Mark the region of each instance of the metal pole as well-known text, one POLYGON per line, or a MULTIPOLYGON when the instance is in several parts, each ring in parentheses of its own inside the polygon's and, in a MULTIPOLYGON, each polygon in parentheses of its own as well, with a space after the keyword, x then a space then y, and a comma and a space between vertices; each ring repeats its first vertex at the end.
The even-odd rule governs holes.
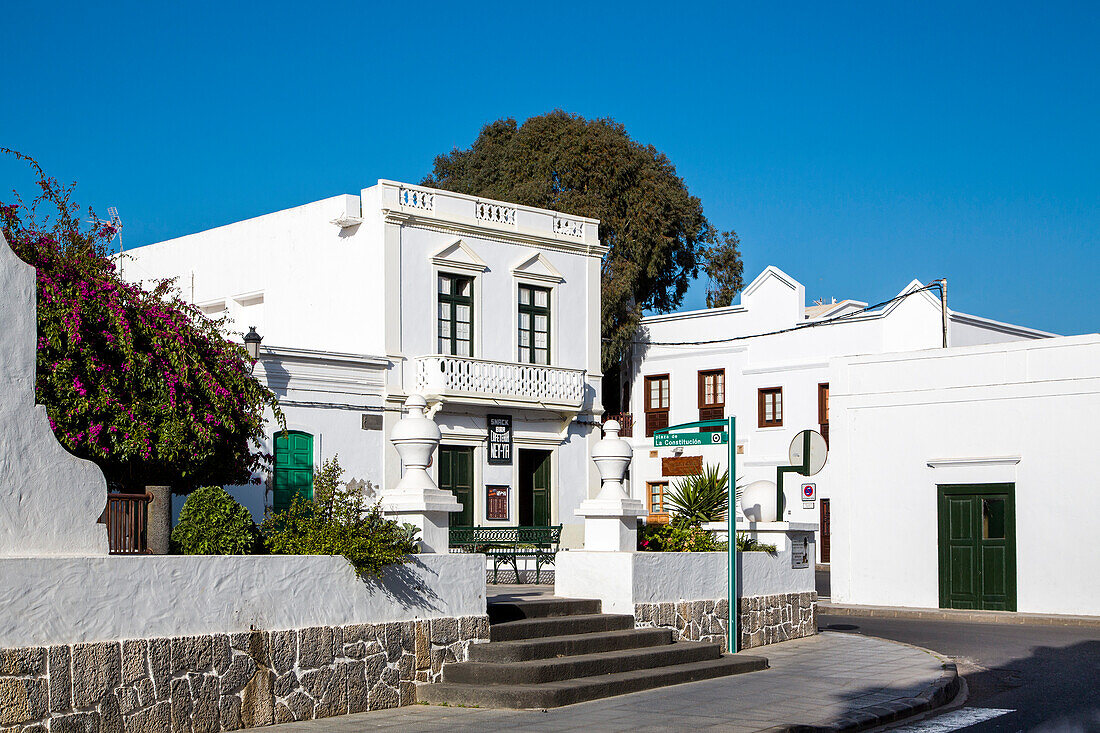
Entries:
POLYGON ((736 417, 730 416, 728 427, 728 496, 727 501, 728 589, 727 595, 728 607, 727 631, 728 635, 727 646, 729 653, 736 653, 739 647, 738 642, 739 595, 737 591, 737 566, 736 516, 737 506, 735 492, 736 417))
POLYGON ((947 282, 946 278, 940 278, 941 299, 942 325, 943 332, 942 337, 942 342, 943 348, 948 348, 948 319, 947 296, 947 282))

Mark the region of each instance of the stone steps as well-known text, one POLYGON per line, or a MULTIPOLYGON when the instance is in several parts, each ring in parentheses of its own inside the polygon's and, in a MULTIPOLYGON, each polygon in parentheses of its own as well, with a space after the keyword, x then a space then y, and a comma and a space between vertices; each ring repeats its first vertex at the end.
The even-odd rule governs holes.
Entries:
POLYGON ((660 687, 767 668, 767 660, 762 657, 722 654, 718 643, 674 642, 671 628, 634 628, 634 616, 599 613, 600 601, 547 598, 489 604, 490 643, 470 646, 469 661, 444 665, 442 683, 417 686, 418 702, 501 708, 547 708, 660 687))

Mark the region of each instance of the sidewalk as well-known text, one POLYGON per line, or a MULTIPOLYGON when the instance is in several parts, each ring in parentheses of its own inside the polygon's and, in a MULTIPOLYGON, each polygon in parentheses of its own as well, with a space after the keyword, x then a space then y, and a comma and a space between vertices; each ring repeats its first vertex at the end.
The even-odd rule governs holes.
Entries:
POLYGON ((1084 616, 969 610, 836 604, 830 602, 818 601, 818 615, 886 618, 903 618, 1001 624, 1100 627, 1100 616, 1084 616))
POLYGON ((769 658, 769 670, 653 690, 543 711, 489 710, 418 705, 314 721, 287 724, 267 729, 277 733, 344 733, 380 729, 419 731, 498 731, 521 730, 532 733, 581 730, 667 733, 678 730, 747 732, 827 725, 836 730, 857 730, 928 710, 950 700, 959 688, 955 668, 926 651, 906 645, 858 635, 825 633, 750 651, 769 658))

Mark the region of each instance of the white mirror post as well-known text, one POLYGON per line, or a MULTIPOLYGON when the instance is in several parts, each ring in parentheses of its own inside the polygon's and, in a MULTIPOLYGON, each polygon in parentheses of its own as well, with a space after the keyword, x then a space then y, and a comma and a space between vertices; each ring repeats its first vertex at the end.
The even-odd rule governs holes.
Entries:
POLYGON ((637 549, 637 517, 644 515, 646 511, 642 502, 627 496, 623 486, 623 481, 632 457, 632 450, 629 444, 618 436, 622 426, 617 421, 609 420, 604 425, 605 437, 596 444, 592 451, 592 459, 601 475, 601 490, 595 498, 584 501, 576 511, 576 515, 585 517, 585 532, 584 549, 589 551, 632 552, 637 549))
POLYGON ((405 401, 405 414, 392 429, 391 440, 401 458, 405 473, 396 486, 383 492, 381 499, 382 511, 388 518, 418 526, 421 531, 421 553, 447 553, 449 548, 449 513, 462 510, 461 505, 451 492, 439 489, 426 470, 441 439, 441 434, 434 421, 426 416, 427 401, 420 395, 412 394, 405 401))

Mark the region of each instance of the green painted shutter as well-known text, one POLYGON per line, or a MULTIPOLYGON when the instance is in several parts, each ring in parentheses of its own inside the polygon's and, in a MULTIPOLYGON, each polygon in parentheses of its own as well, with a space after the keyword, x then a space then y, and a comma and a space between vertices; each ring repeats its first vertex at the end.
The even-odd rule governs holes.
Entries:
POLYGON ((441 489, 453 492, 462 507, 462 511, 450 513, 450 526, 473 527, 473 447, 440 446, 439 451, 439 485, 441 489))
POLYGON ((940 606, 946 608, 1000 610, 1016 611, 1016 566, 1014 488, 1012 484, 939 485, 938 492, 940 606))
POLYGON ((546 452, 535 470, 533 485, 533 502, 532 521, 534 526, 550 526, 550 515, 551 453, 546 452))
POLYGON ((273 509, 277 512, 290 508, 292 497, 296 494, 307 500, 313 500, 313 435, 299 431, 278 432, 274 437, 275 454, 273 497, 273 509))

